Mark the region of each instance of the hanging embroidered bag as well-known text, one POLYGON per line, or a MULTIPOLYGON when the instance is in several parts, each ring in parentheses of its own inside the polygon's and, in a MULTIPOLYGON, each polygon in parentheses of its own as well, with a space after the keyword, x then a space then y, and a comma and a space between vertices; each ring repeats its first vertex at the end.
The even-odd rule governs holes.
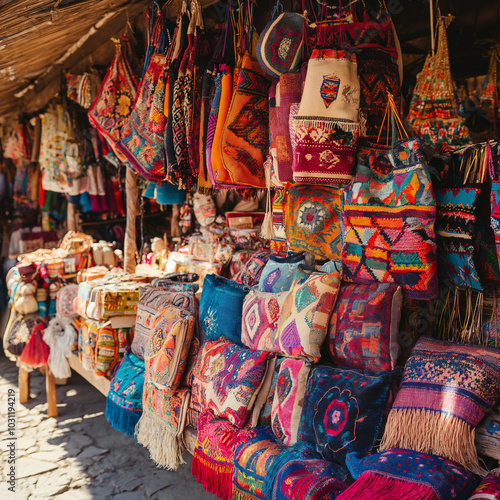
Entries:
POLYGON ((493 169, 491 172, 491 180, 492 184, 491 191, 491 226, 494 232, 495 236, 495 242, 497 251, 497 255, 500 261, 500 179, 493 169))
MULTIPOLYGON (((409 138, 393 141, 392 151, 381 146, 361 147, 358 153, 358 166, 354 181, 345 189, 343 219, 345 226, 345 240, 342 256, 344 275, 345 279, 359 283, 382 282, 395 282, 403 288, 406 297, 423 300, 436 298, 438 293, 436 244, 434 230, 434 223, 436 215, 436 202, 430 177, 423 160, 419 138, 409 138)), ((395 117, 399 120, 392 100, 391 107, 395 117)), ((405 132, 400 123, 401 134, 405 132)))
POLYGON ((277 17, 272 19, 266 26, 259 37, 256 49, 257 58, 262 69, 269 75, 275 78, 279 78, 282 74, 296 71, 299 67, 302 57, 304 18, 299 14, 292 12, 283 12, 277 17))
POLYGON ((229 175, 229 184, 239 186, 261 188, 265 187, 264 161, 266 160, 269 141, 268 133, 269 111, 268 96, 270 83, 258 63, 249 53, 245 53, 240 71, 237 85, 232 100, 222 135, 220 146, 223 165, 229 175))
POLYGON ((121 129, 129 119, 135 99, 137 83, 129 64, 127 57, 128 40, 122 36, 121 42, 116 45, 116 54, 108 70, 95 99, 88 112, 88 117, 92 126, 98 130, 106 140, 116 155, 121 161, 125 161, 127 157, 115 146, 120 139, 121 129))
POLYGON ((441 21, 438 28, 439 32, 438 48, 434 56, 428 55, 421 73, 419 73, 410 105, 410 110, 408 116, 408 122, 410 126, 422 139, 426 144, 437 147, 444 143, 453 146, 461 146, 471 142, 464 119, 460 115, 462 109, 451 73, 445 23, 441 21))
POLYGON ((163 112, 164 107, 166 74, 165 69, 165 56, 161 54, 154 54, 151 59, 138 91, 137 99, 130 119, 123 127, 121 133, 120 149, 129 161, 132 168, 138 174, 151 181, 159 181, 165 179, 165 158, 163 138, 166 122, 166 118, 163 112))
POLYGON ((355 55, 327 49, 314 51, 308 65, 303 94, 298 112, 294 119, 294 136, 295 141, 293 163, 293 178, 295 182, 314 184, 348 184, 352 178, 359 132, 358 116, 359 112, 360 89, 355 55))

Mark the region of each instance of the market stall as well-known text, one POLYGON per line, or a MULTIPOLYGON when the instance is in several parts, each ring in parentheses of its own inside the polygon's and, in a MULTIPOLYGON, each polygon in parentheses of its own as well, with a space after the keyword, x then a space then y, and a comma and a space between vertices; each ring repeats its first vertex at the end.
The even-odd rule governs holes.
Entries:
MULTIPOLYGON (((63 66, 86 46, 90 55, 96 40, 114 38, 103 57, 107 65, 67 66, 58 96, 50 101, 39 94, 24 101, 26 116, 5 120, 3 137, 4 179, 13 174, 12 210, 40 222, 40 228, 19 227, 12 235, 5 265, 10 317, 4 333, 4 351, 19 366, 21 395, 29 395, 29 371, 45 367, 50 417, 57 414, 55 380, 78 372, 106 396, 106 418, 114 428, 137 439, 159 467, 177 470, 186 450, 193 454, 192 475, 220 499, 496 499, 500 491, 500 146, 498 135, 499 49, 498 33, 483 48, 485 64, 453 79, 454 18, 430 2, 431 28, 406 28, 400 20, 412 11, 379 4, 308 2, 262 8, 250 1, 212 3, 182 0, 174 6, 129 1, 125 9, 99 2, 106 19, 59 60, 63 66), (416 57, 423 43, 415 29, 424 29, 426 49, 416 57)), ((422 3, 427 21, 430 6, 422 3)))

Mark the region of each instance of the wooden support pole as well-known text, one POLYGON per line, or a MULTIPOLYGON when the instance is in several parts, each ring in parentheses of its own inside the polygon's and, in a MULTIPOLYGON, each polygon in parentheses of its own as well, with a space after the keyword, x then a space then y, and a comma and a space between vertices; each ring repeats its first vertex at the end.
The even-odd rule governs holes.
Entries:
POLYGON ((48 409, 47 408, 47 413, 49 417, 57 417, 58 415, 57 403, 56 388, 56 384, 55 379, 47 365, 46 372, 46 393, 48 409))
POLYGON ((137 185, 137 176, 127 167, 125 184, 126 186, 126 228, 124 244, 124 270, 130 273, 134 273, 136 268, 136 252, 137 248, 136 239, 136 218, 138 210, 138 201, 139 191, 137 185))
POLYGON ((70 231, 77 231, 76 224, 76 211, 74 203, 68 202, 67 209, 67 230, 70 231))
POLYGON ((28 403, 30 391, 30 373, 26 370, 20 367, 19 370, 18 382, 19 390, 19 401, 22 405, 28 403))

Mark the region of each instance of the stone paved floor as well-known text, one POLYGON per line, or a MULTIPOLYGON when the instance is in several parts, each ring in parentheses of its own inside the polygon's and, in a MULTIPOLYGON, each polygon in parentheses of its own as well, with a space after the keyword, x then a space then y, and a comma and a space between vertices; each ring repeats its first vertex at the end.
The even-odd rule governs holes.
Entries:
POLYGON ((18 401, 17 369, 14 363, 6 359, 2 353, 0 357, 0 417, 2 452, 0 459, 0 499, 31 500, 55 499, 60 500, 208 500, 217 498, 204 490, 190 474, 191 456, 186 452, 184 458, 187 463, 174 472, 158 469, 150 458, 147 450, 133 440, 113 429, 104 417, 105 397, 76 373, 65 386, 57 386, 59 418, 48 418, 46 414, 45 378, 37 371, 31 374, 31 395, 35 396, 25 405, 16 404, 16 461, 17 481, 15 494, 7 490, 8 455, 7 448, 10 439, 7 428, 8 394, 9 388, 15 389, 18 401))

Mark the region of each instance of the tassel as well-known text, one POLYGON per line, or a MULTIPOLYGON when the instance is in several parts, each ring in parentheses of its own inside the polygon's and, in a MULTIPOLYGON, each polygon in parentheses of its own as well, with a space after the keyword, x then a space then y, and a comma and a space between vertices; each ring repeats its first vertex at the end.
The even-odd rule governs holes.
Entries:
POLYGON ((134 437, 135 428, 141 417, 143 411, 131 411, 118 405, 108 397, 106 400, 105 417, 112 426, 114 428, 130 437, 134 437))
POLYGON ((36 368, 47 365, 49 354, 49 347, 43 340, 41 331, 45 328, 43 324, 39 324, 32 329, 30 337, 19 357, 19 360, 23 363, 34 368, 36 368))
POLYGON ((260 236, 264 239, 271 240, 273 236, 273 216, 272 211, 271 188, 271 164, 272 160, 269 155, 265 163, 264 162, 267 193, 266 209, 266 213, 262 224, 260 236))
POLYGON ((310 128, 320 128, 328 130, 334 130, 339 129, 345 132, 359 132, 360 128, 360 124, 357 122, 336 118, 335 119, 322 117, 295 116, 294 119, 295 130, 299 126, 310 128))
POLYGON ((248 492, 243 491, 237 486, 233 483, 232 498, 234 500, 260 500, 260 497, 255 496, 248 492))
POLYGON ((432 488, 426 485, 403 481, 372 472, 365 472, 348 488, 337 497, 337 500, 440 500, 432 488))
POLYGON ((138 442, 149 450, 151 459, 160 467, 170 470, 176 470, 181 464, 186 463, 183 459, 182 455, 184 450, 182 435, 178 438, 171 427, 154 414, 149 411, 145 411, 138 422, 135 431, 135 436, 138 442))
POLYGON ((230 463, 226 464, 221 464, 211 459, 196 447, 193 456, 191 473, 204 488, 218 497, 223 500, 231 500, 233 486, 232 481, 234 470, 234 464, 230 463))
POLYGON ((468 423, 453 416, 438 412, 420 409, 406 410, 393 409, 389 414, 384 434, 380 446, 380 451, 396 448, 410 449, 418 452, 439 455, 456 462, 475 474, 484 477, 488 471, 480 465, 475 444, 475 431, 468 423))

